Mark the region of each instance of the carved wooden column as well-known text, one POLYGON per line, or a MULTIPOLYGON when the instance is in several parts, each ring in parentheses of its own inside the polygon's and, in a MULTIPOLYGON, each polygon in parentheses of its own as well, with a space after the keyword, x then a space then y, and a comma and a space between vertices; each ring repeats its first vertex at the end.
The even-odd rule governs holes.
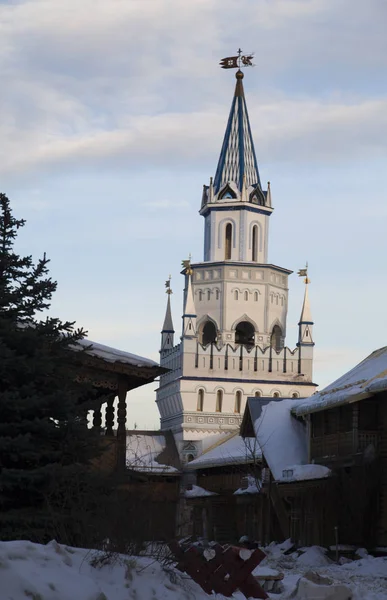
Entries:
POLYGON ((120 380, 118 390, 118 418, 117 441, 117 468, 120 470, 124 470, 126 467, 126 402, 127 389, 125 380, 120 380))
POLYGON ((114 434, 113 430, 114 422, 114 401, 116 393, 108 399, 106 408, 105 412, 106 426, 106 430, 105 435, 108 436, 113 436, 114 434))
POLYGON ((101 429, 102 422, 101 405, 99 405, 94 409, 93 418, 93 427, 96 428, 101 429))

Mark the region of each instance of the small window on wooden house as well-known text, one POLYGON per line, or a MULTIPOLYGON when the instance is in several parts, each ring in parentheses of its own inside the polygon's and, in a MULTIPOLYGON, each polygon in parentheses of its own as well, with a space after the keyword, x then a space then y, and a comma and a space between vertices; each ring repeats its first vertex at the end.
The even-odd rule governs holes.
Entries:
POLYGON ((352 430, 353 426, 353 405, 344 405, 339 408, 339 432, 348 432, 352 430))
POLYGON ((225 232, 225 260, 230 260, 231 258, 232 244, 232 225, 233 224, 229 223, 226 225, 225 232))
POLYGON ((333 434, 338 432, 339 420, 339 413, 338 409, 331 409, 323 412, 324 416, 324 434, 327 435, 333 434))
POLYGON ((378 405, 377 401, 372 398, 369 399, 366 399, 358 403, 359 409, 359 430, 368 431, 378 431, 378 405))
POLYGON ((201 412, 203 411, 204 403, 204 391, 205 390, 201 389, 198 391, 197 406, 197 411, 201 412))
POLYGON ((314 414, 311 414, 311 425, 312 437, 322 437, 324 433, 324 413, 322 412, 318 412, 314 414))
POLYGON ((218 390, 216 396, 216 412, 222 412, 223 395, 223 391, 222 390, 218 390))
POLYGON ((235 401, 234 412, 236 413, 240 413, 241 411, 242 396, 242 392, 241 391, 237 391, 235 397, 235 401))

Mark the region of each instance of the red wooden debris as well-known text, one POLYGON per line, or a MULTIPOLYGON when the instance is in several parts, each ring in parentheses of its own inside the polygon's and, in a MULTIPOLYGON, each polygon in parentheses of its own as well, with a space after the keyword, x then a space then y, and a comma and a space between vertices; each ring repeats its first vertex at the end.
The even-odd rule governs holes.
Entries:
POLYGON ((268 596, 251 573, 266 555, 257 548, 246 561, 240 557, 240 548, 232 546, 222 546, 218 543, 210 546, 215 552, 215 557, 207 561, 203 554, 202 549, 192 544, 187 548, 182 547, 176 540, 168 544, 171 551, 175 556, 178 562, 176 568, 188 574, 207 594, 220 593, 229 598, 238 589, 248 598, 254 598, 265 600, 268 596))

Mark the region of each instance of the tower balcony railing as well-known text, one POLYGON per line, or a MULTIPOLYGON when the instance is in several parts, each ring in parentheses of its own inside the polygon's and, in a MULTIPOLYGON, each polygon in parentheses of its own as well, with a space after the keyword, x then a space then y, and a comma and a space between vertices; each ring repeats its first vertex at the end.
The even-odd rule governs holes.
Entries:
POLYGON ((226 371, 230 374, 234 372, 237 377, 244 373, 271 373, 280 377, 285 374, 296 376, 301 375, 301 364, 299 348, 292 350, 285 346, 278 352, 273 348, 269 346, 264 348, 258 345, 253 345, 247 346, 240 344, 233 345, 229 344, 220 347, 213 343, 204 346, 198 343, 195 358, 195 368, 201 371, 226 371))

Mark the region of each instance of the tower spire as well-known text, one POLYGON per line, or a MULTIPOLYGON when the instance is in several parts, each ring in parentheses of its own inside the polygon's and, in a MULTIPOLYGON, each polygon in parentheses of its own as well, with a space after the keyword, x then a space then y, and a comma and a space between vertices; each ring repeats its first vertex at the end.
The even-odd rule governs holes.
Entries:
POLYGON ((309 299, 309 285, 311 282, 308 276, 308 265, 306 262, 306 268, 298 270, 298 275, 304 278, 305 287, 304 298, 299 324, 299 338, 298 343, 302 345, 314 345, 313 338, 313 324, 309 299))
POLYGON ((185 274, 187 278, 187 289, 186 294, 184 311, 183 318, 183 337, 194 337, 196 334, 196 318, 197 318, 192 287, 192 283, 191 279, 193 271, 191 265, 191 258, 187 260, 182 261, 182 264, 185 269, 185 274))
POLYGON ((214 190, 217 194, 220 188, 229 181, 233 181, 241 192, 244 177, 246 177, 246 186, 248 187, 252 185, 261 187, 259 172, 250 125, 244 92, 243 81, 244 74, 239 68, 236 74, 236 86, 220 155, 214 180, 214 190))
POLYGON ((168 296, 166 311, 164 322, 161 334, 162 335, 161 346, 161 351, 173 348, 174 342, 174 330, 172 318, 171 309, 170 297, 173 292, 172 291, 170 283, 171 281, 171 275, 165 283, 166 293, 168 296))

